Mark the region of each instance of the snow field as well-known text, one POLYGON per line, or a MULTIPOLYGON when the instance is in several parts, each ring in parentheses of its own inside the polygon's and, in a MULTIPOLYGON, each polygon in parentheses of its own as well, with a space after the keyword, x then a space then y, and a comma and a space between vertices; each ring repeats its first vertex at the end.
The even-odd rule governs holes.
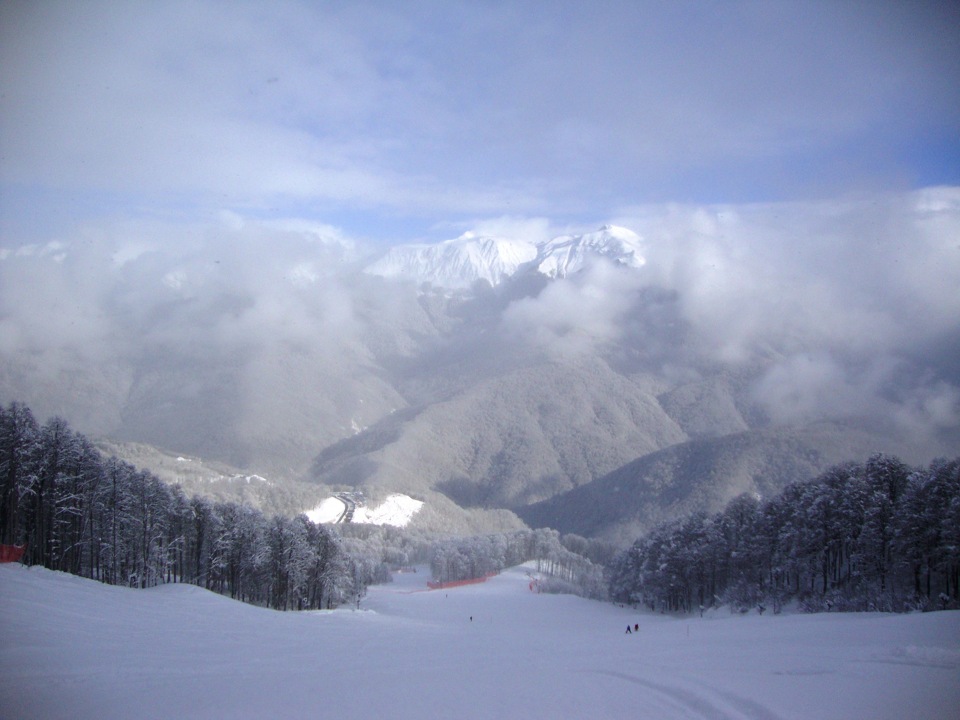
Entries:
POLYGON ((715 613, 703 619, 651 615, 570 596, 537 595, 528 590, 527 568, 515 568, 482 584, 427 592, 428 571, 397 575, 395 584, 372 588, 358 610, 285 614, 245 605, 184 584, 144 590, 116 588, 34 567, 0 566, 0 596, 5 604, 0 625, 0 718, 34 718, 428 718, 690 718, 774 720, 791 718, 948 719, 960 716, 960 613, 746 616, 715 613), (626 624, 640 623, 639 633, 625 635, 626 624))
MULTIPOLYGON (((396 493, 390 495, 379 505, 373 508, 363 507, 357 507, 354 513, 352 522, 405 527, 416 513, 420 510, 424 503, 402 494, 396 493)), ((338 522, 345 510, 345 503, 337 497, 329 497, 322 501, 319 505, 305 513, 312 522, 319 524, 338 522)))

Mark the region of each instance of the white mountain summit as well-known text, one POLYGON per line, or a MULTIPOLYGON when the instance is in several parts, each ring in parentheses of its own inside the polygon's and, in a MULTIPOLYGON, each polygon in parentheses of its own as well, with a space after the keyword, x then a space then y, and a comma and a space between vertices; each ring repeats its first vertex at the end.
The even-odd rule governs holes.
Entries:
POLYGON ((366 272, 385 277, 408 279, 420 283, 429 282, 437 286, 454 289, 467 288, 478 280, 486 280, 492 285, 497 285, 506 277, 513 275, 521 266, 537 258, 537 247, 527 242, 475 235, 470 231, 457 238, 436 244, 414 244, 397 246, 391 249, 381 258, 366 268, 366 272))
POLYGON ((551 278, 565 277, 582 269, 593 259, 602 257, 621 265, 638 268, 645 264, 645 260, 641 252, 641 238, 631 230, 613 225, 605 225, 600 230, 582 235, 568 235, 560 236, 540 245, 537 260, 537 271, 551 278))
POLYGON ((396 246, 366 268, 366 272, 384 277, 408 279, 420 283, 428 282, 436 286, 452 289, 467 288, 478 280, 485 280, 494 286, 523 269, 531 269, 552 278, 561 278, 581 270, 592 260, 601 257, 628 267, 641 267, 645 261, 641 253, 641 237, 628 229, 607 224, 597 231, 579 235, 564 235, 536 245, 525 241, 481 236, 468 232, 454 239, 435 244, 415 244, 396 246))

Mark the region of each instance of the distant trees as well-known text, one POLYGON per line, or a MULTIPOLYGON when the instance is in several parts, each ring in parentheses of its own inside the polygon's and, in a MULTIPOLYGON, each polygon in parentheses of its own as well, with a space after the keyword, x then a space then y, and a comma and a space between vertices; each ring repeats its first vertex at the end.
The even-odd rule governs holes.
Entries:
POLYGON ((430 563, 434 580, 445 582, 476 578, 530 561, 536 561, 538 571, 550 577, 542 585, 543 590, 577 594, 597 599, 605 598, 606 590, 602 566, 592 562, 586 556, 593 548, 594 542, 575 536, 568 536, 562 539, 557 531, 550 529, 537 529, 462 538, 452 538, 434 544, 430 563), (565 540, 580 552, 576 552, 565 547, 565 540))
POLYGON ((182 490, 115 458, 104 458, 84 436, 72 431, 64 420, 56 417, 39 426, 28 407, 16 402, 0 409, 0 539, 5 544, 26 545, 25 562, 102 581, 142 588, 165 582, 188 582, 248 602, 280 609, 330 608, 360 596, 369 582, 386 579, 379 556, 371 554, 362 541, 352 541, 353 556, 346 550, 342 539, 330 528, 313 524, 304 516, 267 518, 257 509, 231 502, 215 502, 202 497, 187 498, 182 490))
POLYGON ((527 530, 465 538, 437 538, 416 530, 347 525, 336 529, 311 523, 305 515, 268 517, 248 505, 187 496, 183 490, 115 458, 104 458, 89 441, 58 417, 39 425, 27 406, 15 402, 0 408, 0 541, 27 546, 23 561, 113 584, 147 587, 166 582, 189 582, 244 601, 279 609, 314 609, 361 601, 368 585, 390 580, 389 567, 427 562, 440 582, 473 578, 533 560, 546 576, 542 588, 678 612, 690 612, 724 603, 742 609, 771 607, 775 611, 792 599, 808 610, 899 610, 960 607, 960 458, 916 469, 885 455, 834 467, 810 482, 789 484, 780 495, 764 501, 748 495, 737 497, 718 514, 697 513, 656 528, 615 557, 609 544, 547 529, 527 530))
POLYGON ((5 544, 26 545, 25 562, 88 577, 105 583, 144 588, 167 582, 187 582, 247 602, 284 610, 328 608, 360 601, 370 584, 390 581, 390 567, 430 562, 438 579, 472 578, 535 559, 541 571, 551 576, 554 587, 598 598, 605 593, 602 567, 584 556, 609 557, 611 549, 600 542, 540 530, 451 539, 399 528, 347 525, 335 529, 311 523, 305 515, 268 517, 248 505, 187 496, 183 490, 114 457, 104 458, 85 437, 75 432, 59 417, 39 426, 28 407, 15 402, 0 408, 0 534, 5 544))
POLYGON ((928 468, 912 469, 894 457, 876 455, 863 464, 851 463, 832 468, 813 481, 788 485, 780 495, 764 502, 749 496, 737 497, 718 515, 697 514, 656 528, 615 559, 608 586, 613 600, 669 611, 688 612, 726 602, 740 609, 771 606, 776 612, 786 600, 795 599, 807 610, 903 610, 917 608, 956 607, 960 602, 960 459, 935 461, 928 468))

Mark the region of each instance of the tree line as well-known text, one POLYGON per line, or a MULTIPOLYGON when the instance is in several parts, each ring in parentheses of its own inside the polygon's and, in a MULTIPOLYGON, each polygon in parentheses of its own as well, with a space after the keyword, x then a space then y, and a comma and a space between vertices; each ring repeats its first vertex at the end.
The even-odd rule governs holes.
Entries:
POLYGON ((698 513, 653 529, 616 558, 610 572, 609 589, 612 600, 672 612, 691 612, 723 604, 745 611, 751 608, 780 610, 785 603, 795 600, 803 610, 898 611, 960 607, 960 459, 935 461, 925 468, 911 468, 895 457, 876 455, 864 463, 850 463, 834 467, 813 480, 789 485, 777 496, 765 501, 750 495, 738 496, 718 514, 698 513))
POLYGON ((604 543, 585 539, 575 535, 561 536, 555 529, 541 528, 462 538, 451 538, 434 544, 430 561, 433 578, 441 583, 482 577, 530 561, 536 561, 536 570, 546 576, 539 585, 542 591, 575 594, 596 599, 604 599, 607 593, 603 566, 589 558, 609 554, 604 543))
POLYGON ((304 515, 266 517, 261 511, 242 504, 186 496, 179 486, 166 484, 157 477, 113 457, 103 457, 87 438, 71 429, 63 419, 54 417, 40 426, 27 406, 16 402, 0 408, 0 543, 26 546, 23 562, 86 577, 110 584, 144 588, 167 582, 188 582, 240 600, 277 609, 327 608, 360 599, 369 584, 390 578, 380 558, 366 551, 363 541, 345 540, 331 528, 314 524, 304 515))

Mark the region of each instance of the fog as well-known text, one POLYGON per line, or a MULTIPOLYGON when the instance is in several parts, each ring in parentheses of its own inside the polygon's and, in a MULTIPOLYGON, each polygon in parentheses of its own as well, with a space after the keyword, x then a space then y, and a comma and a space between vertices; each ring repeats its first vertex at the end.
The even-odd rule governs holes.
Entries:
MULTIPOLYGON (((722 370, 750 369, 751 395, 773 423, 808 422, 825 418, 882 417, 919 436, 956 431, 960 422, 960 292, 960 189, 943 188, 830 202, 713 206, 666 205, 627 209, 614 220, 641 233, 646 265, 629 271, 599 261, 581 272, 518 294, 480 296, 474 303, 494 302, 485 314, 495 325, 459 326, 425 316, 416 285, 380 280, 360 272, 381 250, 329 226, 300 221, 249 221, 225 214, 206 224, 125 223, 86 227, 72 237, 3 251, 0 263, 0 349, 5 365, 3 396, 37 403, 39 412, 91 417, 92 432, 118 432, 125 411, 132 422, 153 403, 171 404, 170 415, 157 423, 170 425, 185 407, 232 432, 246 442, 260 442, 295 423, 362 427, 405 402, 397 392, 398 362, 416 362, 439 343, 498 328, 505 339, 484 341, 499 353, 527 347, 563 363, 587 356, 612 357, 627 347, 646 360, 644 370, 673 379, 722 370), (79 399, 110 385, 114 412, 79 411, 79 399)), ((511 231, 516 239, 536 240, 561 230, 543 218, 492 220, 476 228, 511 231)))
POLYGON ((953 188, 939 188, 916 193, 868 196, 840 201, 733 206, 650 206, 626 211, 614 221, 637 230, 644 237, 646 265, 632 274, 599 265, 579 276, 549 286, 537 296, 512 303, 503 316, 510 329, 562 354, 627 341, 656 347, 662 362, 673 365, 713 363, 731 367, 751 366, 761 360, 767 367, 754 386, 754 395, 776 423, 804 422, 828 417, 879 416, 894 419, 922 434, 958 425, 960 329, 960 192, 953 188), (647 288, 671 292, 670 311, 651 316, 647 288))

